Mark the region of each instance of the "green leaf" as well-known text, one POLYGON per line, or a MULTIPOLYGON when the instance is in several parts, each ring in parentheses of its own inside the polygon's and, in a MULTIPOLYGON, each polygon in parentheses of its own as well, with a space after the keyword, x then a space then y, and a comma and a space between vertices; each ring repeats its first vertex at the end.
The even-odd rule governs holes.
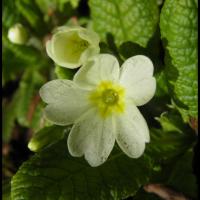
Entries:
POLYGON ((30 141, 28 145, 29 149, 36 152, 39 151, 44 148, 50 144, 52 144, 56 142, 64 137, 65 132, 67 129, 66 127, 53 125, 54 126, 46 127, 42 129, 38 132, 34 134, 30 141))
POLYGON ((22 21, 22 18, 18 12, 17 12, 14 1, 12 0, 5 0, 7 1, 3 1, 2 8, 3 6, 2 12, 3 10, 2 17, 2 21, 3 27, 6 27, 7 29, 20 21, 22 21))
POLYGON ((3 181, 2 182, 2 191, 3 195, 2 196, 2 200, 11 200, 10 194, 11 196, 11 186, 10 179, 8 179, 3 181))
POLYGON ((184 121, 189 121, 189 118, 192 117, 197 118, 197 3, 193 0, 166 0, 162 9, 161 14, 160 22, 161 34, 167 49, 166 52, 167 56, 166 63, 167 68, 166 70, 166 74, 169 84, 169 88, 173 94, 173 98, 176 104, 180 109, 184 121))
POLYGON ((156 82, 157 84, 155 96, 158 97, 164 96, 168 95, 168 91, 167 82, 166 74, 162 71, 160 72, 155 74, 156 82))
POLYGON ((64 10, 64 5, 69 2, 70 2, 70 3, 73 8, 77 8, 80 0, 59 0, 59 7, 61 11, 64 10))
POLYGON ((198 190, 197 185, 197 181, 195 176, 193 172, 192 165, 193 156, 194 156, 192 151, 189 151, 180 157, 176 163, 174 163, 174 167, 171 173, 167 182, 167 184, 171 186, 189 196, 193 198, 197 199, 197 192, 198 190))
POLYGON ((163 51, 162 42, 160 38, 160 31, 158 26, 157 25, 155 32, 151 38, 148 42, 145 48, 133 42, 125 42, 121 44, 118 51, 123 56, 124 60, 136 55, 144 55, 150 58, 153 63, 154 67, 154 74, 158 76, 159 77, 160 75, 159 84, 157 79, 157 90, 158 92, 158 87, 160 87, 160 83, 163 82, 162 84, 162 88, 163 87, 165 80, 165 76, 161 71, 165 70, 164 69, 163 55, 163 51))
POLYGON ((70 0, 70 2, 73 8, 77 8, 79 4, 79 1, 81 0, 70 0))
POLYGON ((164 160, 168 160, 180 155, 193 146, 196 140, 195 134, 192 132, 187 131, 189 130, 185 130, 185 132, 181 132, 173 131, 166 132, 162 130, 153 128, 150 131, 151 142, 147 145, 146 151, 148 155, 149 155, 156 160, 154 161, 164 160))
POLYGON ((188 129, 189 127, 186 126, 183 121, 180 115, 176 111, 172 110, 164 112, 163 112, 159 118, 156 118, 160 123, 164 132, 168 132, 172 131, 182 133, 188 129))
POLYGON ((36 101, 32 103, 33 105, 32 104, 33 109, 32 107, 32 113, 33 111, 31 118, 30 116, 31 124, 30 122, 30 127, 33 131, 34 133, 38 131, 42 128, 44 127, 44 122, 45 124, 43 112, 44 110, 44 104, 46 104, 42 102, 39 95, 40 94, 36 95, 33 99, 33 101, 36 101))
POLYGON ((154 118, 156 119, 160 122, 162 129, 156 129, 154 128, 150 129, 150 133, 151 141, 147 146, 147 153, 150 153, 151 156, 156 158, 157 157, 160 159, 168 160, 177 156, 178 156, 183 153, 190 148, 193 147, 196 141, 196 136, 195 134, 188 124, 185 124, 181 116, 176 110, 172 109, 169 110, 161 114, 162 115, 158 118, 159 117, 154 118))
POLYGON ((101 54, 104 50, 105 53, 109 53, 109 51, 110 51, 110 54, 113 54, 118 60, 120 65, 122 65, 123 61, 119 54, 118 49, 115 42, 114 38, 112 34, 108 33, 106 36, 106 43, 107 47, 109 50, 108 52, 106 52, 107 50, 104 42, 102 47, 102 42, 100 46, 101 50, 101 54))
POLYGON ((6 102, 3 106, 3 112, 4 114, 2 116, 2 134, 3 142, 8 142, 10 139, 12 131, 13 130, 16 117, 17 113, 17 105, 19 97, 19 93, 17 92, 16 92, 11 102, 7 103, 6 102))
POLYGON ((78 6, 78 4, 79 0, 35 0, 35 2, 40 10, 43 14, 43 18, 46 23, 47 26, 48 24, 49 31, 54 27, 60 25, 66 25, 66 20, 75 15, 74 9, 78 6))
POLYGON ((91 16, 93 20, 93 27, 96 32, 100 35, 102 39, 105 39, 107 33, 111 33, 115 38, 117 45, 119 45, 127 41, 132 41, 144 47, 145 47, 148 41, 152 36, 155 30, 158 19, 158 8, 157 4, 155 0, 146 0, 142 1, 138 0, 125 0, 121 1, 113 0, 106 1, 98 0, 90 0, 89 4, 91 11, 91 16))
POLYGON ((126 59, 127 59, 133 56, 138 55, 142 55, 149 56, 149 54, 148 49, 145 48, 135 43, 131 42, 124 42, 124 43, 120 45, 119 50, 120 54, 126 59))
POLYGON ((21 74, 26 66, 26 63, 22 62, 21 60, 16 58, 15 54, 7 48, 3 48, 2 53, 2 71, 3 81, 3 85, 7 82, 11 80, 16 80, 21 74), (11 58, 13 59, 10 59, 11 58))
POLYGON ((41 36, 44 33, 45 29, 44 27, 46 27, 42 19, 42 15, 40 11, 34 1, 24 0, 16 0, 15 3, 17 9, 20 14, 28 21, 31 26, 35 31, 35 33, 36 33, 41 36), (41 31, 38 31, 39 30, 41 31))
POLYGON ((43 77, 36 71, 34 71, 30 69, 28 69, 24 74, 20 83, 19 90, 19 97, 17 104, 17 119, 19 123, 23 126, 29 126, 31 121, 31 120, 29 117, 29 113, 31 104, 34 97, 38 95, 38 91, 41 86, 44 82, 43 77))
MULTIPOLYGON (((22 63, 22 65, 25 69, 25 65, 27 67, 33 66, 38 69, 38 68, 43 67, 46 65, 47 65, 47 58, 43 56, 41 52, 40 52, 35 48, 31 46, 21 45, 17 45, 10 42, 7 38, 6 32, 4 30, 2 38, 3 43, 3 47, 7 49, 14 54, 14 57, 15 61, 17 60, 15 67, 18 63, 22 63), (38 62, 39 61, 41 62, 38 62)), ((14 66, 14 62, 9 61, 11 62, 14 66)), ((5 57, 4 60, 6 59, 5 57)), ((7 60, 6 62, 8 62, 7 60)))
POLYGON ((77 8, 78 5, 80 0, 36 0, 36 3, 40 9, 44 14, 47 13, 50 9, 55 10, 62 12, 66 11, 64 9, 67 4, 68 7, 69 3, 70 3, 73 8, 77 8))
POLYGON ((90 167, 86 161, 82 158, 75 158, 68 154, 66 139, 64 139, 38 153, 22 165, 12 180, 11 187, 11 199, 16 200, 28 199, 37 200, 47 199, 51 200, 60 199, 66 200, 77 199, 88 199, 86 200, 95 199, 95 200, 114 199, 119 200, 135 194, 141 185, 147 183, 150 172, 151 163, 148 157, 143 156, 138 159, 133 159, 129 158, 122 153, 115 154, 104 164, 98 167, 90 167))
POLYGON ((57 64, 55 70, 56 76, 60 79, 70 79, 71 80, 76 72, 78 70, 70 69, 58 66, 57 64))
POLYGON ((42 115, 43 109, 43 103, 42 103, 38 93, 39 88, 41 87, 44 82, 43 77, 36 71, 32 71, 32 69, 27 69, 23 75, 19 86, 12 99, 9 103, 6 102, 3 107, 4 112, 3 119, 3 139, 5 142, 8 141, 11 135, 15 120, 17 119, 18 123, 23 126, 27 127, 31 127, 33 131, 37 131, 41 126, 42 115))
POLYGON ((57 0, 35 0, 36 3, 39 8, 43 13, 44 14, 46 13, 47 14, 50 9, 51 9, 55 10, 57 6, 58 2, 57 0))

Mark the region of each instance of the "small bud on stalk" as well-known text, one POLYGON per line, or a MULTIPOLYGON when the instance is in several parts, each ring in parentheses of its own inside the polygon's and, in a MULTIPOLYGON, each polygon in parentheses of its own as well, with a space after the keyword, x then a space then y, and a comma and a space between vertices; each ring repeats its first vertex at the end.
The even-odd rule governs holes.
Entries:
POLYGON ((28 39, 28 35, 27 31, 24 27, 24 26, 18 23, 16 24, 12 27, 9 29, 8 33, 8 37, 11 42, 16 44, 20 44, 21 45, 26 43, 28 39))

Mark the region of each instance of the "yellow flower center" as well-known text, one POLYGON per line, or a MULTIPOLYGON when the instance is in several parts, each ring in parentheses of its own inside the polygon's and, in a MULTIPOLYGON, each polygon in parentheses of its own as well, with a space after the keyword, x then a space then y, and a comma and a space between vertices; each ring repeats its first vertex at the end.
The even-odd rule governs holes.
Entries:
POLYGON ((123 113, 125 105, 124 100, 124 95, 125 91, 124 88, 119 85, 112 83, 114 82, 108 81, 102 81, 97 87, 97 88, 90 93, 89 98, 92 105, 97 107, 101 116, 104 118, 114 113, 117 114, 123 113))
POLYGON ((102 94, 102 100, 105 104, 112 105, 116 103, 117 103, 119 96, 118 98, 118 94, 115 90, 111 89, 106 89, 102 94))

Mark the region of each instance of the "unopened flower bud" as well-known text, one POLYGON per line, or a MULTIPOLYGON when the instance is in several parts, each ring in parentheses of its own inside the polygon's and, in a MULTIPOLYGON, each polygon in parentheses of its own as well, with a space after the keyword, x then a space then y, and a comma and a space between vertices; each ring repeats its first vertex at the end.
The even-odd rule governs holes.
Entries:
POLYGON ((26 43, 28 39, 28 35, 27 31, 24 27, 24 26, 18 23, 19 24, 16 24, 12 27, 9 29, 8 33, 8 37, 11 42, 17 44, 24 44, 26 43))

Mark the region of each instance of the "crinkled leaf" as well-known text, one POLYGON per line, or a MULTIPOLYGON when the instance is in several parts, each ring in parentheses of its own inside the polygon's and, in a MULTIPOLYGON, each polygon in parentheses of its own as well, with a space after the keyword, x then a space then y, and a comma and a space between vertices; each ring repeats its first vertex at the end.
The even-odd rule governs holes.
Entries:
POLYGON ((169 185, 189 196, 193 198, 197 198, 197 180, 193 172, 192 165, 193 156, 193 152, 191 151, 189 151, 179 158, 177 162, 176 162, 167 182, 168 184, 169 185))
POLYGON ((142 55, 149 56, 149 53, 147 49, 141 46, 136 43, 131 42, 129 41, 130 42, 125 42, 120 45, 119 50, 120 54, 126 59, 130 58, 132 56, 138 55, 142 55))
POLYGON ((53 200, 58 199, 63 199, 67 200, 74 199, 88 199, 86 200, 95 199, 121 199, 133 195, 139 188, 143 184, 147 183, 151 167, 151 163, 148 157, 143 156, 138 159, 131 159, 122 153, 113 155, 106 163, 98 167, 90 167, 84 159, 73 157, 68 153, 66 139, 64 139, 38 153, 22 165, 12 180, 11 199, 15 200, 30 199, 34 200, 45 199, 53 200))
POLYGON ((167 79, 165 74, 162 70, 161 72, 155 74, 156 82, 157 84, 155 96, 158 97, 160 97, 168 95, 167 79))
POLYGON ((157 129, 153 128, 150 132, 151 139, 151 143, 147 144, 147 148, 146 150, 147 154, 153 156, 151 157, 157 159, 157 161, 162 160, 168 160, 177 156, 178 156, 193 146, 196 139, 195 134, 186 130, 185 132, 181 132, 173 131, 165 132, 165 131, 161 129, 157 129))
POLYGON ((42 149, 51 144, 56 142, 64 137, 64 135, 67 130, 67 128, 66 127, 53 125, 54 126, 46 127, 44 128, 39 131, 33 135, 33 136, 30 141, 28 145, 29 149, 36 152, 42 149))
POLYGON ((160 31, 158 26, 157 25, 156 31, 148 42, 146 47, 143 47, 133 42, 125 42, 121 44, 118 50, 121 56, 125 59, 127 59, 133 56, 138 55, 144 55, 150 58, 154 65, 154 75, 156 76, 157 82, 157 88, 156 92, 160 92, 158 93, 160 94, 157 93, 156 96, 160 96, 165 95, 163 94, 167 92, 161 91, 161 87, 166 91, 167 87, 166 83, 165 76, 162 71, 164 70, 164 61, 163 63, 164 58, 163 53, 163 49, 162 42, 160 38, 160 31), (164 88, 165 86, 165 90, 164 88))
POLYGON ((106 1, 98 0, 90 0, 89 4, 91 11, 91 15, 93 22, 93 27, 96 32, 100 35, 102 39, 105 39, 107 33, 110 33, 114 35, 115 40, 118 45, 122 44, 122 42, 132 41, 144 47, 153 34, 155 30, 158 19, 158 8, 157 4, 155 0, 146 0, 142 1, 138 0, 125 0, 121 1, 113 0, 106 1))
POLYGON ((156 29, 154 33, 148 42, 146 46, 147 47, 143 47, 134 42, 130 42, 132 41, 122 43, 119 48, 119 53, 126 59, 136 55, 145 55, 151 58, 155 65, 155 62, 161 62, 162 60, 162 42, 160 38, 160 31, 158 26, 156 26, 156 29))
POLYGON ((184 121, 188 121, 190 117, 197 118, 197 3, 193 0, 185 0, 181 1, 177 0, 166 0, 162 9, 161 14, 160 23, 161 33, 162 37, 166 39, 166 46, 167 60, 166 67, 167 65, 166 73, 169 84, 169 88, 173 94, 173 98, 179 108, 183 117, 184 121))

